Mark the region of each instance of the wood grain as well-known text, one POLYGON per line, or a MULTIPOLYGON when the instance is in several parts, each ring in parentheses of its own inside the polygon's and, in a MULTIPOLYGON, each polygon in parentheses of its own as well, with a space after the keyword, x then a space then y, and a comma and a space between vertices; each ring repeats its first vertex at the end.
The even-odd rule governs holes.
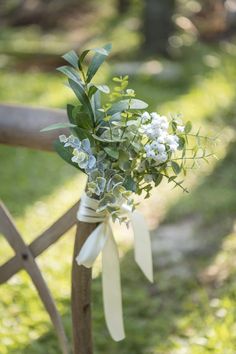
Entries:
POLYGON ((36 107, 0 104, 0 144, 4 144, 14 146, 19 146, 42 150, 53 151, 53 141, 61 134, 69 134, 69 129, 60 129, 47 132, 40 132, 40 130, 54 123, 63 123, 68 122, 66 111, 58 109, 49 109, 36 107))
POLYGON ((38 266, 34 259, 34 258, 29 249, 21 237, 9 213, 2 203, 0 203, 0 231, 6 238, 8 242, 16 253, 20 256, 22 266, 27 272, 30 276, 47 311, 55 328, 62 351, 63 354, 69 354, 67 339, 64 330, 61 318, 58 312, 54 301, 38 266))
MULTIPOLYGON (((38 256, 59 239, 66 232, 76 223, 76 213, 79 206, 79 202, 74 205, 62 216, 52 225, 40 235, 28 246, 31 253, 34 258, 38 256)), ((23 266, 22 263, 21 255, 18 253, 0 267, 0 284, 2 284, 9 280, 12 276, 22 269, 23 266)))
POLYGON ((74 354, 92 354, 93 352, 92 336, 91 313, 91 276, 92 270, 78 265, 75 259, 83 245, 85 241, 91 233, 97 226, 97 224, 91 224, 82 222, 78 222, 77 226, 77 230, 75 238, 74 251, 73 257, 72 272, 72 285, 71 304, 72 316, 73 338, 73 346, 74 354))

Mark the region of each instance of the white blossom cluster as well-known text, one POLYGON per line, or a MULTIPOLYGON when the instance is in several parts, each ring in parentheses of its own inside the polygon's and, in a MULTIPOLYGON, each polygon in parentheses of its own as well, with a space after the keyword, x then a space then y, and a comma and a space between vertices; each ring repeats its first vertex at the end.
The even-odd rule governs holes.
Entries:
MULTIPOLYGON (((141 121, 142 123, 140 128, 140 132, 148 138, 148 142, 146 143, 144 148, 146 153, 146 157, 155 160, 158 164, 166 162, 168 158, 168 152, 174 152, 178 149, 179 145, 179 138, 177 135, 169 134, 168 132, 169 124, 168 120, 165 116, 161 116, 155 112, 149 114, 148 112, 144 112, 141 117, 141 121)), ((178 124, 177 129, 178 132, 184 132, 184 126, 178 124)))

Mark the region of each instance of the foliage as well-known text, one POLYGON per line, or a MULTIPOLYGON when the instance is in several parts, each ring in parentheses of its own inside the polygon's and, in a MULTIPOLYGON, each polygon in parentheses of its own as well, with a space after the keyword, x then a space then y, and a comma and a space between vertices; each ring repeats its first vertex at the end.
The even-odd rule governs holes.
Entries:
MULTIPOLYGON (((177 178, 180 173, 186 174, 187 169, 193 168, 199 159, 206 159, 214 154, 207 152, 206 146, 209 139, 201 135, 199 130, 196 134, 192 133, 192 123, 189 121, 184 125, 181 119, 178 115, 167 117, 159 115, 155 112, 149 113, 145 110, 148 105, 136 97, 135 91, 128 87, 128 76, 112 78, 115 85, 111 91, 107 85, 95 85, 92 80, 111 50, 111 45, 84 51, 79 57, 73 50, 67 53, 62 57, 71 65, 61 67, 57 69, 67 76, 69 85, 79 101, 76 105, 67 107, 69 122, 66 126, 72 129, 72 134, 68 137, 61 135, 55 146, 58 153, 64 160, 89 175, 86 192, 89 196, 100 200, 97 212, 106 212, 110 214, 113 220, 126 221, 126 217, 122 210, 122 204, 127 204, 131 210, 135 208, 135 203, 131 193, 140 195, 144 192, 147 199, 150 195, 150 191, 165 179, 186 191, 182 184, 177 178), (84 68, 84 59, 91 51, 95 52, 86 72, 84 68), (105 94, 106 98, 102 99, 100 94, 105 94), (194 143, 189 144, 190 138, 194 143)), ((65 123, 51 125, 41 131, 45 131, 65 127, 65 123)))

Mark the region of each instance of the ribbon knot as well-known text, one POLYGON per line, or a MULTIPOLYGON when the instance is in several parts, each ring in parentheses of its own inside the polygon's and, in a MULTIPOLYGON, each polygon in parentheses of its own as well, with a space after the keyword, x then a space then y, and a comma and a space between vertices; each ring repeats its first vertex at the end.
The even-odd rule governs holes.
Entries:
MULTIPOLYGON (((99 253, 102 252, 102 276, 103 298, 104 310, 106 323, 111 336, 115 341, 119 341, 125 338, 123 319, 121 287, 118 249, 113 234, 112 227, 112 223, 109 216, 105 213, 96 213, 98 207, 99 201, 89 197, 85 193, 81 199, 80 206, 77 215, 78 220, 89 223, 100 223, 94 231, 89 236, 82 247, 79 254, 76 258, 77 263, 88 268, 92 267, 99 253)), ((131 212, 128 206, 124 205, 121 209, 128 214, 133 229, 134 237, 134 246, 135 260, 147 278, 152 282, 153 278, 152 255, 150 237, 144 218, 138 211, 131 212)))

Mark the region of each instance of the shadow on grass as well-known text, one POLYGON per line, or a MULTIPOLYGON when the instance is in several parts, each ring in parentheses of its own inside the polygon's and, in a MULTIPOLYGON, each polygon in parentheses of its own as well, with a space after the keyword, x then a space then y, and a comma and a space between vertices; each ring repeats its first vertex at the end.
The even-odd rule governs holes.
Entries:
POLYGON ((26 207, 38 200, 43 196, 51 194, 57 188, 69 179, 78 174, 77 170, 66 164, 62 160, 57 154, 31 150, 23 148, 17 148, 0 146, 1 171, 0 196, 3 201, 15 217, 23 214, 26 207))
MULTIPOLYGON (((103 316, 101 281, 100 277, 93 281, 93 319, 94 353, 99 354, 155 354, 173 353, 171 351, 175 346, 175 338, 184 338, 188 341, 186 328, 181 328, 181 321, 187 318, 192 318, 194 312, 196 317, 189 327, 196 325, 196 327, 201 326, 202 322, 206 321, 206 315, 209 311, 209 305, 208 290, 199 280, 198 275, 205 267, 211 263, 211 258, 195 257, 194 266, 189 259, 188 266, 194 269, 195 275, 188 279, 184 279, 168 276, 164 270, 160 270, 156 272, 154 285, 149 285, 139 271, 134 263, 132 252, 128 252, 121 263, 122 281, 122 287, 126 335, 126 339, 121 342, 114 342, 110 337, 106 329, 103 316)), ((9 350, 8 354, 59 354, 60 352, 54 332, 50 330, 44 336, 24 347, 13 350, 9 350)), ((63 318, 67 333, 71 334, 70 319, 70 304, 69 300, 64 300, 63 304, 66 309, 66 313, 63 318)))

